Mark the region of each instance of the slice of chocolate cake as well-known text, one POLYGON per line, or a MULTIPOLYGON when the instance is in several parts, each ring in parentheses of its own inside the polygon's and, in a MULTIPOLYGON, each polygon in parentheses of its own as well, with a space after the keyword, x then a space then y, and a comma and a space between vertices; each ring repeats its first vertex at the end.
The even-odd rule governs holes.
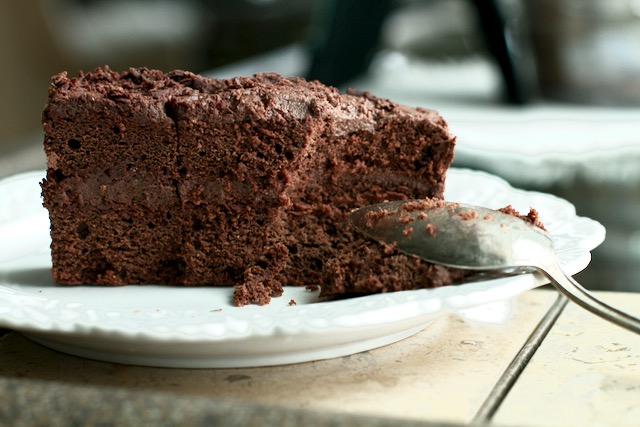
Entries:
POLYGON ((443 119, 433 111, 409 108, 363 93, 341 93, 320 83, 268 74, 225 80, 210 79, 182 71, 168 73, 140 68, 117 74, 106 67, 71 79, 64 73, 54 76, 43 118, 48 171, 42 186, 45 206, 49 210, 51 222, 53 277, 60 284, 150 284, 235 286, 236 304, 267 303, 270 297, 281 293, 281 285, 319 286, 323 267, 328 260, 359 238, 346 227, 345 217, 351 209, 385 200, 443 196, 445 175, 453 157, 455 140, 443 119))

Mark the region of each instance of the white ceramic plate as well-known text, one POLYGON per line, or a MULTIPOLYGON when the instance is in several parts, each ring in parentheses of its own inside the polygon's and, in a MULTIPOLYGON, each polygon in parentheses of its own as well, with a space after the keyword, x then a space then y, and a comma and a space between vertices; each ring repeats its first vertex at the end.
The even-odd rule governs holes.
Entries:
MULTIPOLYGON (((418 332, 436 317, 442 314, 509 298, 544 283, 541 276, 529 274, 450 287, 374 295, 332 302, 320 302, 316 293, 299 288, 286 288, 283 296, 266 306, 232 307, 230 288, 190 288, 151 286, 105 287, 57 287, 50 278, 49 225, 47 213, 41 204, 39 184, 44 173, 35 172, 15 176, 0 182, 0 327, 14 329, 49 347, 75 355, 113 362, 166 367, 244 367, 294 363, 343 356, 389 344, 418 332)), ((590 251, 604 240, 604 229, 598 222, 576 216, 572 205, 553 196, 516 190, 494 176, 474 171, 453 169, 449 172, 446 196, 447 200, 471 203, 497 208, 510 204, 525 212, 531 205, 538 209, 554 240, 561 261, 567 271, 573 274, 585 268, 590 260, 590 251)))

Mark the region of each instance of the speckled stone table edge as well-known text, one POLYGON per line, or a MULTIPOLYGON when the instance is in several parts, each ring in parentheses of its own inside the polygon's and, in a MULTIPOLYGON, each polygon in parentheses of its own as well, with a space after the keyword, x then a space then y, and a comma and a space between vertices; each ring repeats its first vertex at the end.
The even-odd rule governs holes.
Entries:
POLYGON ((104 426, 115 425, 202 426, 220 425, 231 426, 308 426, 312 427, 339 426, 368 426, 375 427, 398 426, 456 426, 452 424, 363 416, 344 413, 332 413, 273 406, 250 404, 238 401, 228 401, 160 392, 140 392, 118 388, 63 384, 31 379, 0 379, 0 425, 45 425, 49 426, 98 425, 104 426))

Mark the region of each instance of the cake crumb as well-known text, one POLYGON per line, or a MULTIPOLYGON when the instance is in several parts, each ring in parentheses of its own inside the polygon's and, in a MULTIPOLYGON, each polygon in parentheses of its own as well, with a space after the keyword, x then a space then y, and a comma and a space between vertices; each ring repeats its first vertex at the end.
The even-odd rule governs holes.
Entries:
POLYGON ((234 286, 233 299, 234 305, 239 307, 252 304, 265 305, 269 303, 272 297, 278 297, 282 295, 284 291, 281 283, 260 267, 256 267, 246 272, 245 281, 243 284, 234 286))
POLYGON ((397 211, 395 210, 381 209, 377 211, 367 211, 364 217, 365 221, 365 226, 368 228, 373 228, 376 221, 387 216, 394 215, 397 211))
POLYGON ((382 249, 382 253, 385 255, 390 255, 395 254, 399 243, 395 242, 390 244, 382 243, 381 242, 382 249))
POLYGON ((296 301, 293 299, 291 299, 288 304, 290 306, 297 305, 296 301))
POLYGON ((547 230, 541 221, 540 222, 539 213, 534 208, 530 208, 530 209, 527 215, 522 215, 515 209, 510 205, 505 206, 505 207, 498 209, 498 211, 509 215, 515 216, 521 219, 530 223, 546 232, 547 230))
POLYGON ((425 228, 426 232, 430 235, 433 236, 435 236, 436 232, 436 228, 433 224, 429 223, 428 223, 425 228))
POLYGON ((458 215, 462 220, 466 221, 476 219, 479 217, 477 211, 473 210, 467 210, 459 213, 458 215))
POLYGON ((400 214, 399 221, 404 224, 408 224, 413 221, 410 214, 407 212, 403 212, 400 214))
POLYGON ((411 236, 414 230, 412 227, 406 227, 402 232, 403 236, 407 237, 408 239, 411 236))
POLYGON ((441 199, 431 199, 428 198, 424 199, 412 201, 407 202, 402 205, 402 210, 409 212, 420 211, 418 210, 424 211, 424 210, 438 207, 442 207, 446 205, 445 201, 441 199))

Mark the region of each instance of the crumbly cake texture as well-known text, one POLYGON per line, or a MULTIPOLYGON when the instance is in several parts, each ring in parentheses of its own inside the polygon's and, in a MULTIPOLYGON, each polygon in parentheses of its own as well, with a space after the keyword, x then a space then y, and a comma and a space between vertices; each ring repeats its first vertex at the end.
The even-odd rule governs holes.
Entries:
MULTIPOLYGON (((396 244, 389 245, 376 243, 369 239, 359 239, 339 249, 341 250, 324 265, 321 278, 321 295, 327 297, 341 297, 426 288, 434 288, 467 282, 470 276, 487 278, 486 272, 481 276, 478 271, 456 269, 428 263, 415 256, 403 254, 396 249, 396 244)), ((418 218, 428 220, 427 209, 446 206, 443 199, 421 199, 403 204, 400 210, 405 212, 420 211, 418 218)), ((531 208, 525 216, 509 205, 497 211, 514 216, 546 231, 537 211, 531 208)), ((365 227, 374 226, 377 220, 387 215, 396 215, 398 211, 381 210, 368 212, 365 218, 365 227)), ((480 218, 476 211, 463 211, 458 214, 465 221, 481 221, 492 220, 488 217, 480 218)), ((409 239, 413 230, 411 217, 407 216, 405 234, 409 239)), ((427 232, 434 234, 438 232, 431 224, 427 224, 427 232)), ((402 222, 402 215, 398 218, 402 222)))
POLYGON ((392 245, 384 245, 365 239, 343 248, 332 258, 328 260, 322 272, 321 281, 321 295, 327 297, 343 297, 426 288, 434 288, 461 283, 465 277, 473 272, 466 270, 453 269, 426 262, 415 256, 406 255, 401 253, 392 245))
POLYGON ((271 297, 281 295, 283 285, 316 286, 324 280, 322 270, 335 255, 361 240, 347 225, 346 216, 352 209, 385 200, 442 197, 446 173, 452 160, 455 141, 443 119, 434 111, 405 107, 369 94, 351 91, 345 94, 316 82, 270 74, 224 80, 211 79, 183 71, 163 72, 141 68, 119 73, 105 67, 71 78, 65 72, 53 77, 43 118, 48 171, 41 190, 51 221, 53 277, 57 283, 110 285, 143 284, 235 286, 235 305, 267 303, 271 297))

